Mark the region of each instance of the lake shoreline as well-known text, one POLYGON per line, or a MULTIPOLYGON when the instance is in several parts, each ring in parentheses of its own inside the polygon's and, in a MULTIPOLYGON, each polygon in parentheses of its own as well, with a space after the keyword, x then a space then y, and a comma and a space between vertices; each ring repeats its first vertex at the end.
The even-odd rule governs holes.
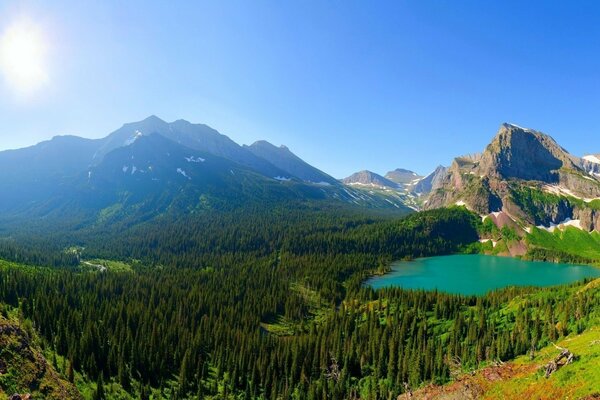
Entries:
POLYGON ((595 266, 578 264, 557 263, 535 260, 526 260, 518 258, 478 254, 456 254, 452 255, 436 256, 394 261, 391 265, 388 273, 369 276, 362 284, 376 289, 391 287, 398 287, 406 289, 436 290, 451 293, 467 295, 481 295, 490 291, 512 286, 523 286, 546 287, 572 283, 587 278, 600 278, 600 269, 595 266))

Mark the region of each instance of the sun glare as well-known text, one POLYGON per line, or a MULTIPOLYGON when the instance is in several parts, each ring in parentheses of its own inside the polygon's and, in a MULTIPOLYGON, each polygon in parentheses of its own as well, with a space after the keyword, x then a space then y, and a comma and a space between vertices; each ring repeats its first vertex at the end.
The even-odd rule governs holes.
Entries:
POLYGON ((46 48, 41 30, 34 24, 28 21, 18 21, 7 27, 0 35, 0 68, 5 80, 14 90, 23 95, 29 95, 45 83, 48 78, 45 66, 45 58, 46 48))

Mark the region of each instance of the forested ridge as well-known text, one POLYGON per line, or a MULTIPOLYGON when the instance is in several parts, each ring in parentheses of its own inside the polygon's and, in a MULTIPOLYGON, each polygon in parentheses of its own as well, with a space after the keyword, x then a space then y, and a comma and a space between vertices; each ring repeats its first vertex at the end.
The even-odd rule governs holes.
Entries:
POLYGON ((259 212, 191 217, 187 222, 163 220, 160 225, 139 225, 113 236, 82 237, 84 256, 129 260, 132 271, 92 271, 75 266, 80 253, 66 252, 36 258, 36 246, 21 248, 10 242, 0 244, 1 254, 36 265, 52 259, 56 268, 19 266, 8 263, 0 269, 0 301, 19 309, 24 318, 30 319, 46 341, 48 350, 64 360, 61 371, 73 380, 75 372, 92 385, 99 398, 290 398, 307 399, 388 398, 428 381, 446 383, 458 370, 466 370, 494 360, 505 360, 572 332, 579 332, 597 321, 598 291, 579 291, 577 286, 554 289, 507 289, 476 298, 430 292, 393 289, 375 291, 360 284, 370 274, 384 271, 393 259, 460 252, 477 239, 478 217, 461 208, 432 210, 398 219, 308 210, 259 212))

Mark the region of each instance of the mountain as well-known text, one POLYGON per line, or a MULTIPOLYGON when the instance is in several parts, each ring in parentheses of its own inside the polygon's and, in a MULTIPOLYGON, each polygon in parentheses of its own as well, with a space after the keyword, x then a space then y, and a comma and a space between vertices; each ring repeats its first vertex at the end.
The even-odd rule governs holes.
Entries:
POLYGON ((269 162, 286 173, 283 179, 294 177, 298 178, 303 181, 313 183, 339 184, 336 179, 323 172, 307 163, 298 157, 285 146, 277 147, 266 141, 258 141, 249 146, 243 147, 256 156, 269 162))
POLYGON ((600 229, 600 213, 597 206, 597 199, 600 199, 600 178, 583 167, 582 159, 571 155, 552 138, 544 133, 512 124, 504 123, 482 154, 456 158, 441 180, 438 188, 432 191, 426 203, 426 208, 435 208, 454 204, 463 205, 482 215, 501 212, 517 224, 521 221, 527 225, 550 226, 572 221, 586 230, 600 229))
POLYGON ((236 143, 228 137, 203 124, 193 124, 183 119, 168 123, 155 116, 150 116, 142 121, 123 125, 120 129, 113 132, 104 139, 102 145, 94 157, 94 162, 100 162, 105 155, 117 148, 129 145, 142 136, 156 133, 186 147, 225 158, 252 169, 268 177, 280 176, 285 172, 273 165, 266 160, 259 157, 236 143))
POLYGON ((259 141, 250 146, 240 146, 228 137, 205 125, 179 120, 169 124, 154 115, 142 121, 126 124, 102 139, 86 139, 74 136, 60 136, 27 148, 0 152, 0 189, 4 193, 0 198, 0 218, 7 223, 28 220, 40 220, 79 224, 106 222, 126 219, 135 222, 154 218, 164 213, 181 214, 210 210, 220 210, 258 205, 265 207, 283 202, 301 202, 316 201, 365 208, 380 208, 407 211, 402 198, 374 192, 370 193, 346 186, 301 159, 284 146, 276 147, 267 142, 259 141))
POLYGON ((52 139, 27 148, 0 152, 0 190, 2 194, 0 198, 0 212, 21 209, 52 196, 61 190, 68 181, 74 178, 90 165, 94 155, 101 145, 100 141, 71 136, 57 136, 52 139))
POLYGON ((399 188, 398 184, 380 175, 368 170, 364 170, 355 173, 341 180, 345 185, 358 185, 377 188, 390 188, 395 189, 399 188))
POLYGON ((385 178, 391 181, 401 185, 414 184, 423 177, 412 171, 407 169, 397 168, 396 170, 390 171, 386 173, 385 178))
POLYGON ((447 172, 447 168, 440 165, 435 170, 425 177, 416 182, 412 189, 416 193, 419 195, 424 195, 428 194, 433 190, 437 189, 441 183, 443 178, 447 172))

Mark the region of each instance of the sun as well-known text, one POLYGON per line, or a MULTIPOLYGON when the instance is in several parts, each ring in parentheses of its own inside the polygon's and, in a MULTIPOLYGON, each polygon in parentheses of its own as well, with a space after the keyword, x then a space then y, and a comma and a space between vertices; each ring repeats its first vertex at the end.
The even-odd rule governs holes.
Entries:
POLYGON ((43 35, 39 27, 30 21, 26 20, 21 20, 15 22, 7 27, 0 35, 0 70, 6 82, 20 94, 30 94, 42 86, 48 79, 46 65, 46 46, 43 35))

